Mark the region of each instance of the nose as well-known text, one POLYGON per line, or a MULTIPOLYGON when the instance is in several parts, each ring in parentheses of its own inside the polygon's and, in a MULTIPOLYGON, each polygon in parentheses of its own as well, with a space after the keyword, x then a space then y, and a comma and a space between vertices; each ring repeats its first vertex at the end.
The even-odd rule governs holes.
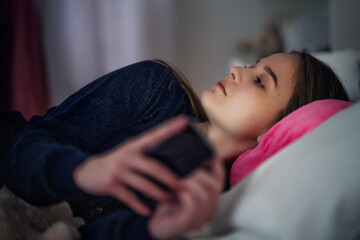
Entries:
POLYGON ((235 66, 234 66, 230 68, 230 72, 229 73, 230 79, 235 80, 233 81, 239 82, 241 80, 244 69, 243 67, 235 66))

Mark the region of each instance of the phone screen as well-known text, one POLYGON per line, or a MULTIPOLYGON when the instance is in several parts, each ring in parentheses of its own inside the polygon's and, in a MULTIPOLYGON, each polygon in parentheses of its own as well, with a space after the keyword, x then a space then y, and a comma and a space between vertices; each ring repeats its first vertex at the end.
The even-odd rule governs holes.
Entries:
MULTIPOLYGON (((180 177, 184 177, 193 171, 193 170, 212 158, 214 154, 213 147, 197 128, 195 121, 191 121, 187 127, 184 130, 161 143, 157 146, 145 152, 149 156, 156 159, 168 167, 180 177)), ((148 205, 151 209, 155 209, 157 203, 155 200, 151 199, 136 191, 135 191, 142 201, 148 205)), ((157 184, 165 190, 169 190, 168 188, 156 180, 149 177, 148 178, 152 181, 157 184)))
POLYGON ((150 156, 157 159, 174 171, 178 176, 182 177, 187 175, 193 170, 204 162, 211 159, 214 155, 214 151, 212 146, 197 128, 194 122, 191 122, 183 131, 165 141, 156 147, 146 152, 150 156))

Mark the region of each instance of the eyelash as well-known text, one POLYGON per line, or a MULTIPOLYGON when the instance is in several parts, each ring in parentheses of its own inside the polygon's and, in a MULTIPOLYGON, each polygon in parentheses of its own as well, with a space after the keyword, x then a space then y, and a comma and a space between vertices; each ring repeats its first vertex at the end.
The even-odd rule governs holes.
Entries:
MULTIPOLYGON (((265 88, 265 87, 260 78, 261 77, 256 76, 255 84, 260 88, 265 88)), ((248 68, 247 65, 244 65, 244 68, 248 68)))
POLYGON ((264 85, 261 80, 260 77, 256 76, 255 84, 260 88, 265 88, 264 85))

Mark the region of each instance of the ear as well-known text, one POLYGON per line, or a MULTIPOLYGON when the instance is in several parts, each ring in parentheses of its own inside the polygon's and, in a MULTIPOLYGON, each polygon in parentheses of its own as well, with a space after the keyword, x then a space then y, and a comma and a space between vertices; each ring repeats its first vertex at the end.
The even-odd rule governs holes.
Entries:
POLYGON ((261 140, 265 134, 265 133, 262 134, 257 137, 257 141, 259 144, 261 140))

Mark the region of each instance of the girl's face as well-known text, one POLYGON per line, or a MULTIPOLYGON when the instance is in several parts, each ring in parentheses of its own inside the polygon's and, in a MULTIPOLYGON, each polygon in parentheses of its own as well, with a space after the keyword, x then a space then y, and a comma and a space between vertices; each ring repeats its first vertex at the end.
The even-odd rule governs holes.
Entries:
POLYGON ((278 115, 286 106, 292 94, 295 84, 296 73, 300 60, 296 55, 281 53, 261 59, 251 66, 247 67, 232 67, 227 77, 217 83, 209 90, 204 91, 201 96, 201 101, 212 127, 228 137, 239 140, 256 140, 256 138, 266 132, 275 122, 278 115))

